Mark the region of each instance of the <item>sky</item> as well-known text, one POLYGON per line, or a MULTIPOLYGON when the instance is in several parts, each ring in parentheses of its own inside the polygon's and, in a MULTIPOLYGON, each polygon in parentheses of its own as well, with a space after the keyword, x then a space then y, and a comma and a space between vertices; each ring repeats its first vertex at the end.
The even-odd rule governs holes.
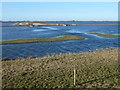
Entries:
POLYGON ((119 2, 119 0, 0 0, 3 2, 119 2))
POLYGON ((65 21, 71 20, 84 21, 117 21, 118 19, 118 3, 116 2, 2 2, 2 20, 10 21, 14 20, 17 21, 25 20, 34 21, 65 21))

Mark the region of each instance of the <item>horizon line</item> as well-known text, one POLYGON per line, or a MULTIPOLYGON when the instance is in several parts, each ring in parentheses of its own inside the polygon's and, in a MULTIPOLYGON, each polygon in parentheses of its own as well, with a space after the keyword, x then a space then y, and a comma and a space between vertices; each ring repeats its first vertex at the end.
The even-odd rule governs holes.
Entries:
POLYGON ((120 21, 120 20, 0 20, 0 22, 6 22, 19 21, 41 21, 39 22, 44 21, 42 22, 49 21, 47 22, 54 21, 52 22, 59 21, 64 21, 62 22, 69 21, 75 22, 78 21, 84 21, 82 22, 87 21, 120 21))

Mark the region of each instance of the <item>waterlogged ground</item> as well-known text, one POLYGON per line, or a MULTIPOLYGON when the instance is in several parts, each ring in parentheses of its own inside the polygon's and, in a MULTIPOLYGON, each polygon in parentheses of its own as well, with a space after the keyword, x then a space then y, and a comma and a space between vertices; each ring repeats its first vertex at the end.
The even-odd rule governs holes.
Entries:
MULTIPOLYGON (((95 51, 97 49, 104 48, 102 49, 109 48, 118 48, 118 39, 119 37, 108 38, 104 37, 100 37, 95 35, 89 34, 87 33, 98 33, 105 34, 118 35, 118 26, 116 25, 110 25, 104 26, 101 25, 97 26, 52 26, 34 27, 3 27, 2 29, 2 33, 3 37, 2 39, 3 41, 7 41, 19 39, 29 39, 48 38, 53 38, 60 37, 66 35, 71 35, 83 37, 88 39, 83 40, 73 41, 54 42, 37 43, 27 44, 8 45, 2 45, 3 50, 2 53, 2 57, 5 58, 15 59, 19 57, 21 57, 25 58, 30 56, 37 57, 42 57, 46 55, 65 53, 79 53, 91 51, 95 51)), ((95 22, 79 23, 77 22, 79 24, 118 24, 114 22, 99 23, 101 22, 95 22)), ((4 24, 5 26, 5 23, 4 24)), ((7 24, 8 26, 8 23, 7 24)))

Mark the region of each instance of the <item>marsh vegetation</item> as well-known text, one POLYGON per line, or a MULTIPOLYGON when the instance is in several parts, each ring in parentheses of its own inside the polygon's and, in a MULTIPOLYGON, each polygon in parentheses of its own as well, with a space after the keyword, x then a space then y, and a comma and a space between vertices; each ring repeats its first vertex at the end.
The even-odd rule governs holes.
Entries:
POLYGON ((119 75, 118 70, 118 49, 113 49, 115 50, 109 50, 92 52, 77 54, 64 54, 48 56, 41 58, 32 58, 22 59, 18 59, 14 61, 2 61, 3 67, 3 73, 2 84, 3 88, 117 88, 119 87, 118 84, 119 75), (74 86, 74 75, 73 70, 74 72, 74 67, 75 65, 76 75, 76 83, 74 86))
POLYGON ((83 40, 86 38, 76 36, 68 35, 64 36, 55 38, 47 39, 22 39, 16 40, 6 41, 0 42, 0 44, 4 45, 15 44, 20 44, 31 43, 35 43, 48 42, 56 42, 65 41, 78 40, 83 40))
POLYGON ((96 36, 105 37, 111 38, 116 37, 120 37, 120 35, 115 35, 107 34, 95 33, 87 33, 89 34, 98 35, 96 36))

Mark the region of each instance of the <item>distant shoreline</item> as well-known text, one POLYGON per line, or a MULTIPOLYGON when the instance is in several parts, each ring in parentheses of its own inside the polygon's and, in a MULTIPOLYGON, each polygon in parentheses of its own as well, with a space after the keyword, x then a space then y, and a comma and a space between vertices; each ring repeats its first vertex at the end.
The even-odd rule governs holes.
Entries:
MULTIPOLYGON (((108 26, 106 25, 120 25, 120 24, 43 24, 45 25, 41 24, 43 25, 31 25, 33 26, 27 25, 1 25, 0 27, 35 27, 48 26, 93 26, 104 25, 108 26)), ((37 23, 39 23, 38 21, 37 23)))

